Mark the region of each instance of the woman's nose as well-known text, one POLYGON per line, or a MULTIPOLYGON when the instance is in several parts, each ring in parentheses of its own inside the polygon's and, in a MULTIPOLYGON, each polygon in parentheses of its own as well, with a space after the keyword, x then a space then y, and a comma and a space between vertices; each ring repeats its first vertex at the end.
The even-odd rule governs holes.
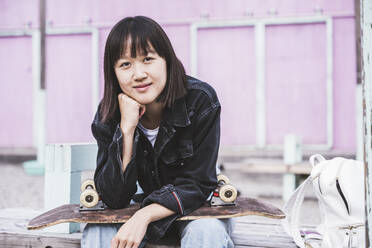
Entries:
POLYGON ((134 65, 134 70, 133 74, 134 80, 139 81, 140 81, 147 77, 147 74, 144 67, 143 66, 143 65, 137 63, 137 64, 134 65))

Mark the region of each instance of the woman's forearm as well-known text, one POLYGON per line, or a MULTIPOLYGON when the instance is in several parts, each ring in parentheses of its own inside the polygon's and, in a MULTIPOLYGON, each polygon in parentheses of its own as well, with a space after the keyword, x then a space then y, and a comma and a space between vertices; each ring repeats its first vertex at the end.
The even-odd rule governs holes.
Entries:
POLYGON ((133 138, 135 129, 126 129, 122 124, 120 125, 123 136, 123 142, 122 161, 122 167, 123 173, 131 159, 132 154, 133 142, 133 138))
POLYGON ((148 223, 154 222, 167 217, 173 214, 175 214, 175 212, 161 205, 156 203, 153 203, 137 211, 136 214, 142 215, 147 222, 148 223))

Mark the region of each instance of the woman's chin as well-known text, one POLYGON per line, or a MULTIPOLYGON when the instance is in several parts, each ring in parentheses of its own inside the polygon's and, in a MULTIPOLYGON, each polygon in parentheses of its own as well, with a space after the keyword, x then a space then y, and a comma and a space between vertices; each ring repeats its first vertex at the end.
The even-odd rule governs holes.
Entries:
POLYGON ((142 98, 139 98, 135 99, 137 102, 143 105, 147 105, 155 101, 155 99, 142 98))

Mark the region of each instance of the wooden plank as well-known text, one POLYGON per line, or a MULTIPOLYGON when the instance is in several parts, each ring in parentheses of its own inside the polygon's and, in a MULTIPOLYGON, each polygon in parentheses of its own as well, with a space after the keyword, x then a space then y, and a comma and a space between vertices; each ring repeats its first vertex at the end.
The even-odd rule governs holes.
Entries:
POLYGON ((365 204, 366 212, 366 247, 371 247, 372 239, 372 163, 372 139, 371 135, 372 117, 372 97, 371 93, 372 87, 372 37, 372 2, 369 0, 360 0, 360 17, 361 35, 361 39, 362 61, 361 60, 362 68, 361 72, 362 78, 361 78, 363 89, 363 115, 364 147, 365 179, 366 200, 365 204))
POLYGON ((310 174, 311 170, 311 166, 306 162, 298 163, 291 165, 286 165, 281 162, 265 163, 257 163, 253 161, 252 162, 248 161, 241 162, 234 162, 224 163, 224 167, 230 170, 239 170, 246 173, 262 173, 283 174, 287 173, 296 174, 310 174))
MULTIPOLYGON (((266 158, 271 159, 273 158, 282 159, 283 152, 282 149, 256 149, 252 147, 246 146, 226 145, 220 147, 219 152, 219 156, 222 161, 227 161, 232 158, 266 158)), ((352 152, 333 150, 320 151, 318 150, 312 150, 303 148, 303 155, 304 159, 305 159, 316 153, 321 153, 326 159, 331 158, 341 156, 339 157, 344 157, 354 159, 356 153, 352 152)))
POLYGON ((57 237, 52 237, 36 235, 29 235, 13 233, 0 233, 0 247, 20 247, 25 248, 23 247, 42 248, 48 247, 59 248, 66 248, 64 247, 72 248, 76 248, 80 247, 80 239, 57 237))
POLYGON ((256 217, 252 218, 242 217, 236 219, 235 229, 232 236, 236 247, 262 247, 279 248, 295 247, 297 246, 293 243, 293 239, 288 236, 284 231, 279 220, 269 220, 265 218, 256 217))

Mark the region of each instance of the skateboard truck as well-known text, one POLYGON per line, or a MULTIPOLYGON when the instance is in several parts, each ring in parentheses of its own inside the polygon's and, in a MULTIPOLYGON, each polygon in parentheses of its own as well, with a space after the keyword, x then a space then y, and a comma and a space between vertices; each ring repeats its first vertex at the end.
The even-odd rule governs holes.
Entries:
POLYGON ((93 211, 104 210, 107 206, 101 201, 99 196, 96 190, 95 185, 93 180, 89 179, 84 181, 81 186, 80 202, 80 206, 79 210, 82 211, 93 211))
POLYGON ((230 182, 227 176, 220 174, 217 175, 218 184, 217 188, 214 191, 210 200, 210 205, 213 206, 235 205, 235 200, 237 196, 237 191, 235 187, 229 184, 230 182))

